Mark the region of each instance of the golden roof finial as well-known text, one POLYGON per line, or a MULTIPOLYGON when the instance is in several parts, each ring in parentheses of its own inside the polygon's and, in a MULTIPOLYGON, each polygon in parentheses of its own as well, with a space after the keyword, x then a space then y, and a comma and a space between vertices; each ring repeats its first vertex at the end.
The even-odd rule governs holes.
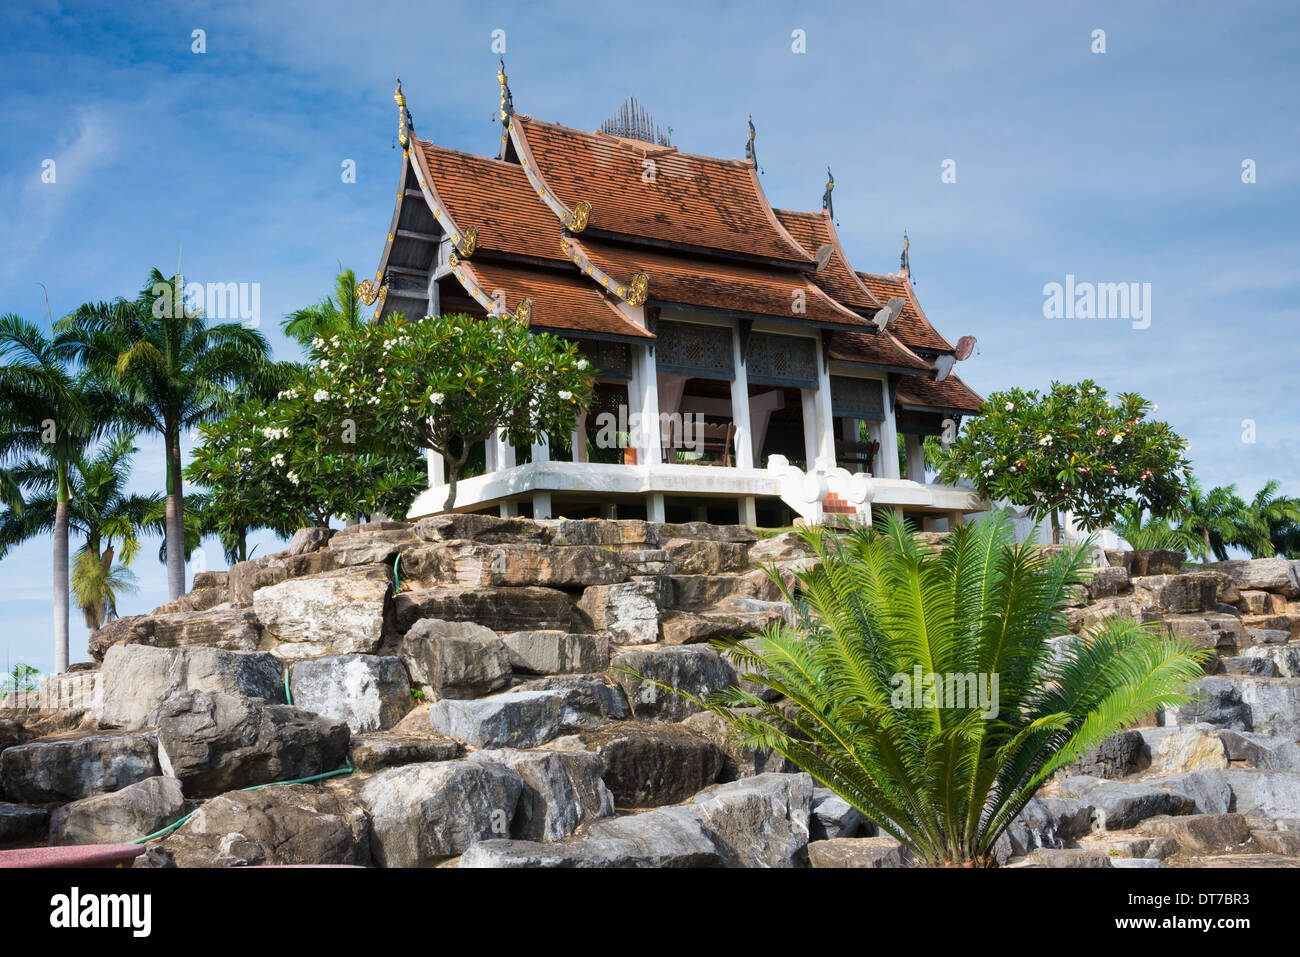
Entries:
POLYGON ((402 89, 400 75, 398 75, 396 88, 393 97, 399 109, 399 121, 398 140, 405 149, 408 142, 407 130, 411 123, 411 118, 406 106, 406 99, 402 89))
POLYGON ((505 71, 503 58, 499 58, 499 68, 497 76, 500 87, 500 119, 503 124, 508 123, 509 113, 513 111, 512 97, 508 84, 508 76, 505 71))

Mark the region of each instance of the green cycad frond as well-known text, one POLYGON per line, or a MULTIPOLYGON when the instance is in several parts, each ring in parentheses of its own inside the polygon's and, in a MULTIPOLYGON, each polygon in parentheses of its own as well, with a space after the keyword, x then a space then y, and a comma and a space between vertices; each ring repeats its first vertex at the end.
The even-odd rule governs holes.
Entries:
POLYGON ((766 569, 793 610, 793 624, 773 624, 749 643, 714 642, 745 680, 778 693, 776 702, 737 687, 705 697, 662 686, 728 721, 746 747, 774 750, 801 767, 911 848, 922 862, 987 861, 996 840, 1047 778, 1110 734, 1152 711, 1182 703, 1208 655, 1132 623, 1111 622, 1059 654, 1046 641, 1066 633, 1065 609, 1073 591, 1085 578, 1086 548, 1067 548, 1049 558, 1042 548, 1013 542, 1010 523, 1001 515, 955 531, 939 546, 920 537, 904 522, 887 516, 873 529, 804 529, 816 562, 792 574, 766 569), (942 678, 945 692, 984 682, 984 694, 997 690, 995 701, 916 701, 898 697, 917 672, 942 678))

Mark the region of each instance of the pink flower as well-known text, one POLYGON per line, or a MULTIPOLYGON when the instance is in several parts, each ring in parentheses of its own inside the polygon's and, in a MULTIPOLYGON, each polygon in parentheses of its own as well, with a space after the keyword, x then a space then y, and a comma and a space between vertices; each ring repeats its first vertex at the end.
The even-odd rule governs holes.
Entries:
POLYGON ((1108 430, 1103 427, 1098 429, 1096 434, 1100 436, 1104 436, 1108 434, 1108 430))

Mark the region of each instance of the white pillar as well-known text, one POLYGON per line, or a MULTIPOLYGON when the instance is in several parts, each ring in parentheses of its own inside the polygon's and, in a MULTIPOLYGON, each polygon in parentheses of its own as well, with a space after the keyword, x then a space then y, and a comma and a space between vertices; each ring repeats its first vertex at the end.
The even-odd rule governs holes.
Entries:
POLYGON ((752 496, 744 496, 739 501, 739 521, 741 525, 753 526, 757 524, 756 519, 756 509, 755 498, 752 496))
POLYGON ((921 484, 925 484, 925 462, 922 436, 910 433, 904 433, 904 440, 908 478, 921 484))
POLYGON ((660 441, 658 392, 655 357, 651 346, 634 347, 634 378, 629 388, 631 412, 640 413, 637 446, 637 465, 656 465, 662 463, 662 451, 660 441))
POLYGON ((835 464, 835 442, 829 369, 819 340, 817 349, 818 385, 815 395, 816 424, 819 456, 824 459, 827 468, 833 468, 835 464))
POLYGON ((806 471, 812 471, 815 466, 815 461, 819 453, 820 444, 818 435, 815 390, 800 389, 803 428, 805 443, 805 449, 806 471))
POLYGON ((428 487, 434 488, 444 485, 446 481, 445 474, 445 461, 443 455, 431 449, 426 449, 426 459, 428 479, 428 487))
POLYGON ((881 478, 900 479, 894 404, 891 400, 890 391, 887 383, 881 382, 884 409, 884 418, 880 425, 880 434, 881 478))
POLYGON ((586 431, 587 412, 585 411, 575 418, 575 426, 571 436, 572 454, 572 462, 588 462, 587 452, 586 431))
POLYGON ((665 522, 665 510, 664 495, 661 493, 652 493, 647 496, 647 520, 654 522, 665 522))
POLYGON ((533 514, 533 518, 537 520, 552 518, 552 512, 551 493, 548 491, 539 491, 533 493, 532 500, 533 514))
POLYGON ((734 465, 740 468, 753 468, 755 454, 753 446, 747 376, 745 364, 738 331, 732 330, 732 341, 734 376, 731 382, 731 416, 735 427, 734 438, 734 465))
MULTIPOLYGON (((540 444, 533 444, 531 447, 531 458, 533 463, 542 463, 551 461, 550 457, 549 440, 544 437, 540 444)), ((513 448, 511 452, 513 457, 513 448)))

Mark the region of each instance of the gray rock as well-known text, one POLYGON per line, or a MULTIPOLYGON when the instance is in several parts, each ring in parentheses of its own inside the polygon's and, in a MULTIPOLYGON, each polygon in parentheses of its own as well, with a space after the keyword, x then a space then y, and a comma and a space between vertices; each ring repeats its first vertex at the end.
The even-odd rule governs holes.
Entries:
POLYGON ((1038 848, 1058 849, 1090 832, 1096 809, 1085 801, 1067 798, 1034 798, 1029 800, 1022 811, 995 843, 994 855, 1000 864, 1006 864, 1012 856, 1025 855, 1038 848))
POLYGON ((1235 675, 1259 677, 1276 677, 1280 676, 1277 663, 1270 657, 1242 655, 1219 658, 1219 665, 1224 672, 1230 675, 1235 675))
POLYGON ((355 798, 341 791, 307 783, 223 794, 205 803, 186 824, 163 840, 157 854, 137 862, 136 866, 226 867, 243 866, 308 866, 331 865, 366 866, 370 863, 369 829, 366 811, 355 798))
POLYGON ((1283 558, 1261 559, 1219 562, 1214 567, 1214 571, 1227 575, 1240 589, 1270 591, 1292 598, 1300 597, 1300 584, 1294 562, 1283 558))
POLYGON ((809 775, 768 773, 710 787, 694 796, 691 803, 718 848, 724 867, 792 868, 806 863, 813 781, 809 775))
POLYGON ((1154 787, 1171 791, 1184 797, 1193 802, 1195 814, 1222 814, 1230 810, 1232 802, 1232 791, 1222 769, 1207 769, 1165 776, 1144 778, 1142 783, 1154 787))
POLYGON ((1217 607, 1220 577, 1212 572, 1197 572, 1188 574, 1152 575, 1132 578, 1133 597, 1142 605, 1157 610, 1161 617, 1199 612, 1211 612, 1217 607))
POLYGON ((1275 666, 1275 675, 1281 677, 1300 678, 1300 643, 1285 643, 1289 637, 1289 632, 1278 632, 1284 636, 1281 644, 1259 644, 1243 649, 1241 653, 1246 660, 1267 661, 1275 666))
POLYGON ((1117 595, 1129 588, 1129 571, 1122 566, 1107 566, 1100 568, 1094 569, 1086 587, 1090 598, 1094 600, 1117 595))
POLYGON ((815 841, 839 838, 856 838, 868 821, 863 814, 842 798, 826 788, 816 786, 813 793, 809 826, 811 840, 815 841))
POLYGON ((1244 678, 1238 679, 1242 704, 1245 709, 1250 730, 1259 733, 1287 737, 1294 741, 1300 739, 1300 678, 1244 678))
POLYGON ((805 559, 813 556, 812 548, 799 531, 789 531, 757 542, 750 547, 748 555, 750 561, 755 564, 763 564, 805 559))
POLYGON ((618 553, 606 547, 590 545, 575 545, 559 547, 533 543, 505 543, 494 545, 470 542, 452 542, 443 547, 447 565, 443 572, 454 584, 497 586, 532 586, 571 588, 610 584, 627 580, 627 573, 618 553))
POLYGON ((512 691, 474 701, 446 699, 433 702, 430 707, 430 723, 435 731, 467 742, 478 748, 517 747, 535 747, 580 726, 598 723, 611 717, 595 694, 584 688, 512 691))
POLYGON ((476 623, 426 618, 415 623, 400 641, 399 654, 409 671, 413 682, 437 698, 474 698, 506 687, 512 674, 508 646, 490 629, 476 623))
MULTIPOLYGON (((385 634, 385 617, 390 607, 392 586, 389 569, 382 565, 362 565, 289 580, 256 590, 252 597, 254 609, 266 633, 278 642, 275 652, 280 657, 295 660, 330 654, 374 653, 385 634)), ((331 541, 331 551, 337 550, 331 541)))
MULTIPOLYGON (((503 543, 530 542, 544 543, 550 539, 546 525, 526 518, 502 518, 480 514, 452 514, 420 519, 414 526, 415 534, 422 540, 436 542, 466 540, 490 544, 503 543)), ((567 541, 555 541, 554 544, 567 544, 567 541)), ((583 540, 580 544, 597 544, 583 540)))
POLYGON ((30 844, 43 843, 49 822, 49 813, 46 809, 5 802, 0 802, 0 847, 17 843, 30 844))
POLYGON ((239 652, 200 647, 167 649, 136 645, 109 648, 101 670, 102 702, 96 716, 101 727, 134 730, 157 725, 159 708, 169 697, 187 691, 202 691, 283 701, 282 666, 273 655, 257 652, 239 652))
POLYGON ((635 716, 640 720, 678 721, 703 709, 659 685, 701 695, 707 695, 735 685, 739 680, 736 671, 718 652, 709 647, 681 645, 646 650, 636 649, 625 651, 615 656, 611 663, 612 676, 623 688, 635 716))
POLYGON ((815 841, 808 845, 809 865, 814 868, 846 868, 893 869, 911 866, 916 861, 910 850, 891 836, 849 839, 844 838, 815 841))
POLYGON ((9 748, 0 754, 0 778, 4 781, 6 797, 14 801, 31 804, 66 802, 120 789, 159 774, 156 734, 149 732, 130 734, 96 734, 53 740, 39 739, 9 748))
POLYGON ((608 667, 610 658, 609 642, 604 636, 592 634, 569 634, 559 630, 516 632, 506 635, 503 640, 508 652, 510 667, 517 672, 537 674, 555 674, 571 672, 598 672, 608 667))
POLYGON ((291 706, 193 690, 169 699, 159 712, 158 757, 163 772, 180 780, 186 796, 205 796, 254 785, 298 779, 342 768, 347 754, 349 735, 346 723, 291 706))
POLYGON ((1141 869, 1164 868, 1165 866, 1162 860, 1154 858, 1134 858, 1112 857, 1110 860, 1110 867, 1122 869, 1141 869))
POLYGON ((57 845, 127 843, 158 831, 181 816, 185 803, 179 781, 158 775, 114 792, 88 797, 65 805, 52 813, 50 824, 50 844, 57 845))
POLYGON ((1163 626, 1171 635, 1202 648, 1216 649, 1226 653, 1231 653, 1246 643, 1246 635, 1240 618, 1235 615, 1209 611, 1196 614, 1168 615, 1163 620, 1163 626))
POLYGON ((428 866, 463 853, 477 842, 508 836, 524 785, 519 775, 497 762, 463 760, 428 764, 412 764, 379 772, 363 785, 359 795, 370 813, 372 851, 377 862, 384 867, 428 866))
POLYGON ((1038 848, 1029 853, 1018 866, 1031 867, 1041 867, 1059 869, 1105 869, 1112 867, 1112 859, 1101 851, 1090 849, 1060 849, 1038 848))
POLYGON ((1168 726, 1200 722, 1223 728, 1235 730, 1251 730, 1246 709, 1242 702, 1240 686, 1232 680, 1220 677, 1208 677, 1199 680, 1194 687, 1194 699, 1176 709, 1163 711, 1163 723, 1168 726))
POLYGON ((1251 832, 1244 817, 1236 813, 1215 812, 1178 818, 1164 818, 1145 821, 1139 828, 1140 832, 1174 839, 1180 848, 1195 854, 1220 853, 1238 847, 1251 839, 1251 832))
POLYGON ((1096 808, 1095 825, 1098 830, 1125 830, 1150 817, 1161 814, 1180 814, 1192 812, 1193 800, 1182 794, 1137 783, 1105 780, 1089 776, 1074 776, 1061 781, 1060 792, 1061 796, 1079 799, 1096 808))
POLYGON ((1150 772, 1154 775, 1167 775, 1209 769, 1225 769, 1228 765, 1228 758, 1218 729, 1211 725, 1202 723, 1189 723, 1161 729, 1158 740, 1153 739, 1150 748, 1150 772))
POLYGON ((656 642, 659 637, 660 608, 662 603, 661 589, 655 581, 633 581, 616 584, 592 586, 586 589, 577 607, 591 621, 593 629, 607 636, 611 643, 621 645, 636 645, 656 642))
POLYGON ((524 788, 511 827, 511 836, 519 839, 549 842, 557 841, 569 836, 581 825, 614 814, 614 797, 601 779, 605 764, 598 754, 570 751, 525 751, 503 749, 475 752, 470 759, 496 762, 509 768, 522 778, 524 788))
POLYGON ((14 719, 0 716, 0 752, 12 746, 25 743, 36 737, 35 733, 25 728, 21 723, 14 719))
POLYGON ((349 754, 354 767, 360 771, 374 771, 399 765, 450 760, 460 757, 464 751, 460 744, 444 736, 427 733, 418 735, 410 734, 386 733, 355 735, 350 739, 349 754))
POLYGON ((386 730, 399 722, 413 705, 406 669, 399 658, 391 656, 348 655, 315 659, 296 663, 291 668, 291 692, 295 706, 328 717, 344 720, 352 732, 357 733, 386 730))
POLYGON ((327 527, 311 527, 296 530, 292 537, 287 551, 291 555, 297 555, 310 553, 326 546, 334 534, 334 530, 327 527))
POLYGON ((1233 810, 1242 815, 1272 818, 1300 818, 1300 772, 1277 770, 1231 769, 1224 773, 1233 792, 1234 802, 1233 810))
POLYGON ((1221 731, 1220 736, 1230 761, 1242 761, 1255 769, 1300 771, 1300 746, 1288 738, 1241 731, 1221 731))
POLYGON ((394 606, 398 632, 406 632, 420 619, 431 618, 449 621, 470 621, 499 632, 552 629, 569 630, 573 620, 573 603, 569 595, 562 590, 539 587, 454 586, 439 586, 403 592, 397 596, 394 606))
POLYGON ((1070 767, 1070 773, 1106 778, 1121 778, 1139 769, 1144 763, 1144 742, 1142 734, 1137 731, 1129 730, 1118 732, 1105 739, 1096 747, 1088 751, 1070 767))
POLYGON ((710 712, 699 712, 681 720, 680 725, 691 730, 713 742, 721 751, 724 757, 723 767, 716 778, 720 783, 767 772, 793 772, 800 769, 778 752, 765 749, 749 749, 741 743, 739 733, 725 720, 710 712))
POLYGON ((680 725, 644 725, 633 721, 583 729, 574 735, 557 740, 551 746, 556 749, 589 751, 600 756, 604 765, 603 779, 620 808, 646 808, 681 802, 716 781, 724 763, 723 753, 711 740, 680 725))

